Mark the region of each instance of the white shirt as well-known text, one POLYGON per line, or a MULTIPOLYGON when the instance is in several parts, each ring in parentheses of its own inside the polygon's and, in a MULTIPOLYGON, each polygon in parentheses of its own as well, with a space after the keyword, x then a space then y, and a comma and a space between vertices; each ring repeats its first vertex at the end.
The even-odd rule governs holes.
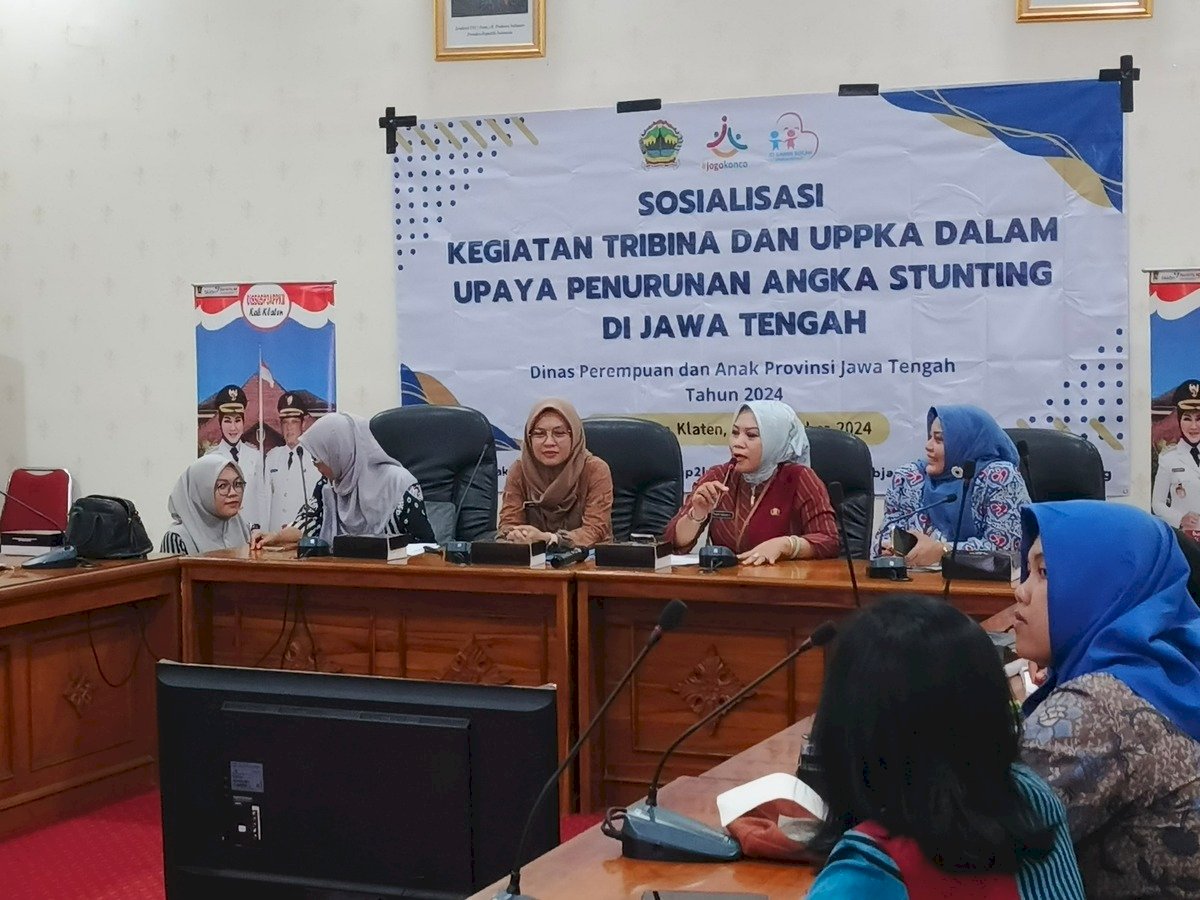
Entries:
POLYGON ((1191 454, 1191 446, 1181 439, 1177 444, 1160 453, 1157 470, 1152 489, 1152 510, 1155 515, 1163 519, 1173 527, 1180 528, 1183 516, 1188 513, 1200 513, 1200 469, 1191 454))
POLYGON ((269 499, 269 515, 265 528, 273 532, 293 523, 301 506, 311 499, 314 487, 321 477, 314 467, 308 453, 296 454, 300 447, 292 448, 283 445, 270 450, 266 457, 266 476, 269 499))
MULTIPOLYGON (((237 445, 238 457, 236 461, 242 472, 246 483, 241 512, 244 521, 249 525, 265 527, 267 506, 265 481, 262 472, 262 460, 259 448, 241 440, 237 445)), ((232 460, 233 456, 231 444, 222 439, 208 451, 232 460)))

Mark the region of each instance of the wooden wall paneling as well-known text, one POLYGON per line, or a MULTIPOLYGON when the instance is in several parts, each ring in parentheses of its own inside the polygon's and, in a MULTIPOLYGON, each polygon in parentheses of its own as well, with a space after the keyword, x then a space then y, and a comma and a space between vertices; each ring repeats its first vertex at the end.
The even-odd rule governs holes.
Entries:
POLYGON ((138 624, 127 609, 122 617, 106 611, 87 617, 72 617, 59 628, 47 629, 29 642, 29 707, 30 767, 33 772, 78 761, 88 756, 147 738, 135 729, 140 704, 147 703, 145 673, 150 664, 143 651, 138 624), (144 677, 139 679, 135 666, 140 663, 144 677))
POLYGON ((14 657, 12 644, 4 640, 0 645, 0 785, 13 779, 14 773, 14 751, 15 725, 13 695, 13 665, 14 657))

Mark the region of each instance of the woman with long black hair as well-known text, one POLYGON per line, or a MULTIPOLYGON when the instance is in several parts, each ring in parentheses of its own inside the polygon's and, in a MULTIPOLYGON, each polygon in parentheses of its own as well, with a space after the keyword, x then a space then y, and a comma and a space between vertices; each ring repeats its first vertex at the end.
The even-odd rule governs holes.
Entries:
POLYGON ((808 897, 819 900, 836 897, 868 897, 879 900, 967 897, 994 900, 1082 900, 1084 893, 1061 802, 1039 777, 1019 763, 1017 719, 997 652, 977 623, 939 599, 899 595, 873 603, 842 629, 825 680, 811 739, 823 769, 828 814, 810 847, 829 856, 808 897))

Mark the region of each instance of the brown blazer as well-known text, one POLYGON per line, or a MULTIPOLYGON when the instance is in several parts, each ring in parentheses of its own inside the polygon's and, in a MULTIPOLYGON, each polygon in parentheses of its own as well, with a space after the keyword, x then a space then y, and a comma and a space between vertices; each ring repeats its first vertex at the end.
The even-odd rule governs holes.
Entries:
MULTIPOLYGON (((574 546, 589 547, 599 543, 611 542, 613 538, 611 515, 613 500, 613 485, 609 465, 593 454, 588 459, 583 469, 579 494, 580 500, 559 522, 551 522, 548 530, 554 531, 574 546)), ((504 490, 497 537, 502 540, 514 526, 530 524, 525 511, 525 503, 532 500, 523 471, 522 462, 519 458, 509 470, 504 490)))

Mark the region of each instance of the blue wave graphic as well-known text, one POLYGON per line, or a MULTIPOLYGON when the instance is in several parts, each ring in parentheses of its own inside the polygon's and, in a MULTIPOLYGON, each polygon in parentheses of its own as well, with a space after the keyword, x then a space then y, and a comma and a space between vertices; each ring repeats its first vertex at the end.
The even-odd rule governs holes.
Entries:
MULTIPOLYGON (((418 405, 428 405, 429 401, 416 373, 406 365, 400 364, 401 406, 418 405)), ((502 430, 489 422, 498 450, 520 450, 519 443, 502 430)))
POLYGON ((957 116, 972 120, 1019 154, 1049 158, 1072 158, 1087 164, 1098 176, 1111 203, 1119 212, 1123 205, 1123 117, 1120 106, 1120 84, 1088 80, 955 88, 943 88, 881 93, 882 98, 896 107, 916 112, 957 116))

